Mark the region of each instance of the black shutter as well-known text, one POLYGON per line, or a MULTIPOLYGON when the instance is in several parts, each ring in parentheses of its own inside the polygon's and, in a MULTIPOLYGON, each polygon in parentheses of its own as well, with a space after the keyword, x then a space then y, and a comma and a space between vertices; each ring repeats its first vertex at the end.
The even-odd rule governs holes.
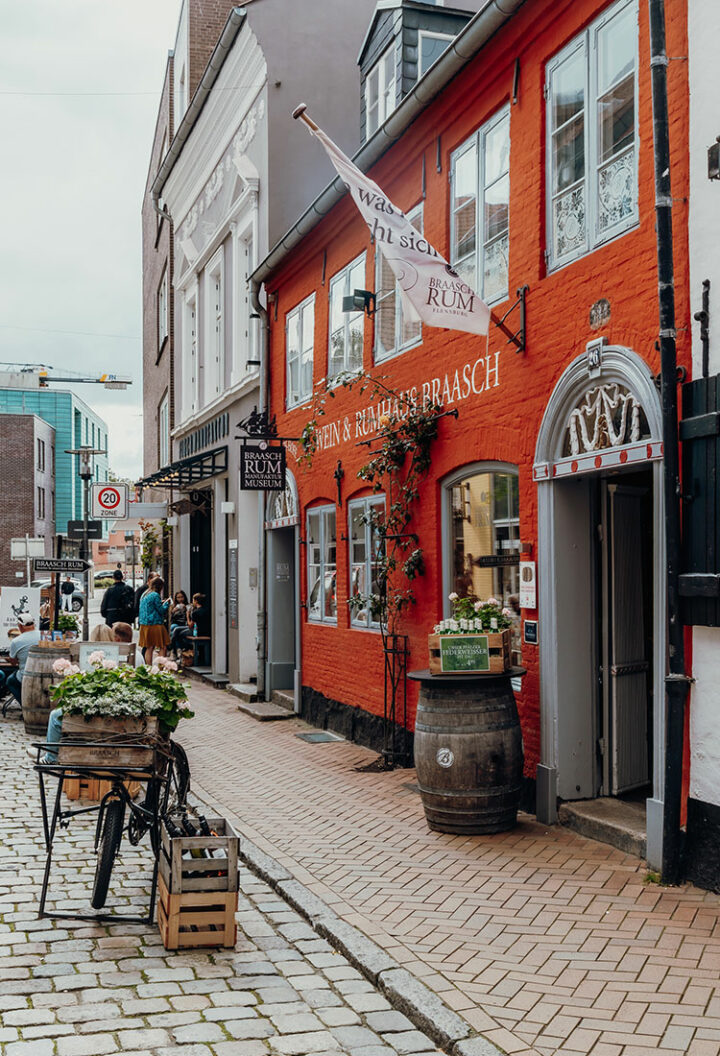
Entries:
POLYGON ((720 524, 718 482, 718 468, 720 464, 720 374, 685 384, 682 391, 682 406, 683 416, 680 426, 683 472, 683 551, 682 572, 679 578, 683 623, 691 625, 702 626, 720 626, 720 524))

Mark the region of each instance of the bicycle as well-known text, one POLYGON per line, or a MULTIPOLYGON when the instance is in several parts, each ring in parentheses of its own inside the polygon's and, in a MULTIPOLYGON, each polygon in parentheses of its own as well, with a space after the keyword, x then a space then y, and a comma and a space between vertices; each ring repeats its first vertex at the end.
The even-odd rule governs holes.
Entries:
POLYGON ((130 844, 136 847, 149 830, 152 849, 157 860, 160 852, 160 827, 167 815, 184 811, 190 787, 190 771, 186 753, 179 743, 169 739, 164 772, 150 778, 147 782, 145 800, 137 805, 132 799, 121 776, 114 776, 112 786, 100 802, 95 838, 97 860, 90 905, 95 909, 103 908, 106 901, 113 868, 120 849, 125 822, 126 807, 130 810, 127 827, 127 833, 130 844))

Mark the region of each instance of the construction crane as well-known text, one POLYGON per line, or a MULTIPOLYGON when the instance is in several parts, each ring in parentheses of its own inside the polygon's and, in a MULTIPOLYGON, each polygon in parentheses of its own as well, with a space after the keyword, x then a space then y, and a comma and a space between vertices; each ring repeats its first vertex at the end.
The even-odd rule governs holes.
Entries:
POLYGON ((82 383, 101 384, 107 389, 125 389, 132 384, 132 378, 124 375, 106 373, 95 375, 86 375, 79 372, 64 370, 60 373, 53 373, 57 368, 42 364, 0 362, 0 387, 37 388, 45 388, 51 383, 67 383, 75 384, 82 383))

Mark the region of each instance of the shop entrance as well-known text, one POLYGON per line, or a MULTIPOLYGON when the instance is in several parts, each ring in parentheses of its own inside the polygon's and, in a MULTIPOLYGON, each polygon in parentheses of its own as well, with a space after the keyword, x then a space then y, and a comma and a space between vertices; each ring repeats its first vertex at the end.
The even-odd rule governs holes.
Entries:
POLYGON ((212 611, 212 589, 213 579, 212 556, 212 493, 208 491, 198 491, 190 494, 190 498, 196 507, 190 516, 190 594, 201 593, 205 595, 208 608, 212 611))
POLYGON ((266 690, 270 693, 275 690, 294 692, 295 654, 295 528, 277 528, 267 533, 267 615, 268 621, 266 690))
POLYGON ((649 788, 651 777, 652 743, 652 548, 652 480, 649 470, 636 474, 622 474, 599 481, 598 572, 600 579, 599 599, 598 738, 598 794, 616 796, 649 788))
POLYGON ((539 431, 533 472, 538 497, 538 629, 540 684, 541 751, 537 772, 537 817, 544 823, 557 822, 559 803, 610 797, 640 800, 645 806, 648 861, 654 869, 661 862, 664 777, 664 681, 666 662, 664 515, 660 402, 649 366, 630 349, 604 346, 600 356, 580 355, 565 369, 553 391, 539 431))

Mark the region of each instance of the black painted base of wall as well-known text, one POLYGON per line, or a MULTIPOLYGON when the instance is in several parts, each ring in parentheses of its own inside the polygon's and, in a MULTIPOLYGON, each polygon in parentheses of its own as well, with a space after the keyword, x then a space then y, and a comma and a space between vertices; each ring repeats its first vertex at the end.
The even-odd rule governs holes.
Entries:
POLYGON ((691 798, 689 797, 685 846, 686 878, 701 888, 720 893, 720 807, 691 798))
MULTIPOLYGON (((357 706, 350 706, 333 700, 305 685, 302 690, 302 718, 315 727, 336 732, 348 740, 369 748, 376 752, 381 753, 384 747, 384 721, 382 716, 375 715, 357 706)), ((413 750, 413 733, 395 723, 395 749, 406 756, 408 766, 412 766, 413 750)))

